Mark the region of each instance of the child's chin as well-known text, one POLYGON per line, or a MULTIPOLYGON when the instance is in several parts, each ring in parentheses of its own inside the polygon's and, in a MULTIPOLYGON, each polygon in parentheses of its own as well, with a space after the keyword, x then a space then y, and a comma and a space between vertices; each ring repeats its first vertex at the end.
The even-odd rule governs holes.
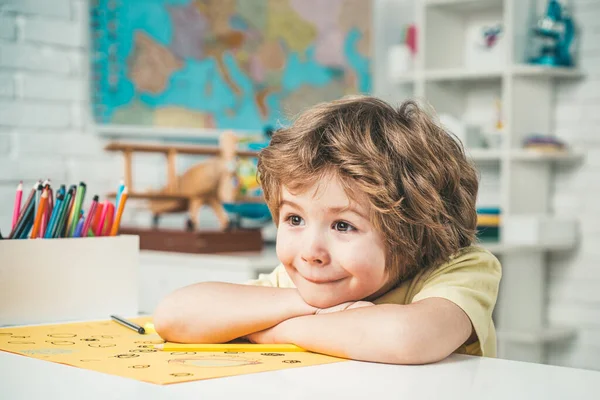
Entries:
POLYGON ((347 301, 333 296, 323 296, 323 293, 319 293, 314 291, 299 291, 301 296, 306 303, 313 307, 324 309, 338 305, 347 301))

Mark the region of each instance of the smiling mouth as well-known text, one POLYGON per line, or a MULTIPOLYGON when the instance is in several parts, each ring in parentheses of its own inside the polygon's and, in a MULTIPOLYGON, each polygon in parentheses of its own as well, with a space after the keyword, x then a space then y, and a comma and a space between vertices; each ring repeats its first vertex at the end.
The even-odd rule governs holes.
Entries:
POLYGON ((304 277, 304 279, 312 283, 317 284, 322 284, 335 283, 340 281, 344 279, 344 278, 337 279, 333 280, 321 280, 304 277))

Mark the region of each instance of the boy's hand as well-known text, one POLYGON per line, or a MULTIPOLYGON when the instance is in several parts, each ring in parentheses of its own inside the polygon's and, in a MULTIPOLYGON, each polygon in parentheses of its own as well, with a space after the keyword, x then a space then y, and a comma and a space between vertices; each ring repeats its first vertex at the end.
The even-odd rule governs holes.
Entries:
POLYGON ((371 302, 365 301, 354 301, 350 302, 343 303, 338 305, 323 309, 317 309, 314 315, 320 314, 324 314, 336 312, 356 308, 366 307, 375 305, 371 302))

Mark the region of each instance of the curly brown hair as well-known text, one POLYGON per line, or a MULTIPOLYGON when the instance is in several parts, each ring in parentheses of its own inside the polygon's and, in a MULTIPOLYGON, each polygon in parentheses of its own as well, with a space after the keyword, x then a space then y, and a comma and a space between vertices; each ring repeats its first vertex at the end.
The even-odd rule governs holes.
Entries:
POLYGON ((478 188, 478 176, 475 168, 467 159, 459 141, 433 121, 432 116, 412 101, 406 101, 396 109, 380 99, 364 96, 351 96, 327 103, 318 104, 301 114, 289 128, 279 129, 273 134, 270 145, 259 153, 258 173, 266 201, 277 225, 282 184, 291 190, 301 190, 310 186, 325 174, 333 173, 342 183, 348 196, 356 201, 356 189, 365 195, 370 205, 370 220, 385 239, 387 252, 386 269, 394 281, 408 278, 423 268, 436 266, 446 261, 461 248, 471 245, 476 233, 476 200, 478 188))

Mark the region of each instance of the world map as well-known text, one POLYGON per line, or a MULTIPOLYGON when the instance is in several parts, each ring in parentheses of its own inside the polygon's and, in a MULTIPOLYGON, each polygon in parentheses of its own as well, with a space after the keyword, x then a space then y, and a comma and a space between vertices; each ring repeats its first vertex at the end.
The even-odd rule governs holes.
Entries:
POLYGON ((284 125, 295 115, 311 105, 355 93, 368 93, 371 88, 371 0, 97 0, 92 7, 92 35, 94 46, 95 118, 98 123, 112 124, 229 129, 262 131, 284 125))

